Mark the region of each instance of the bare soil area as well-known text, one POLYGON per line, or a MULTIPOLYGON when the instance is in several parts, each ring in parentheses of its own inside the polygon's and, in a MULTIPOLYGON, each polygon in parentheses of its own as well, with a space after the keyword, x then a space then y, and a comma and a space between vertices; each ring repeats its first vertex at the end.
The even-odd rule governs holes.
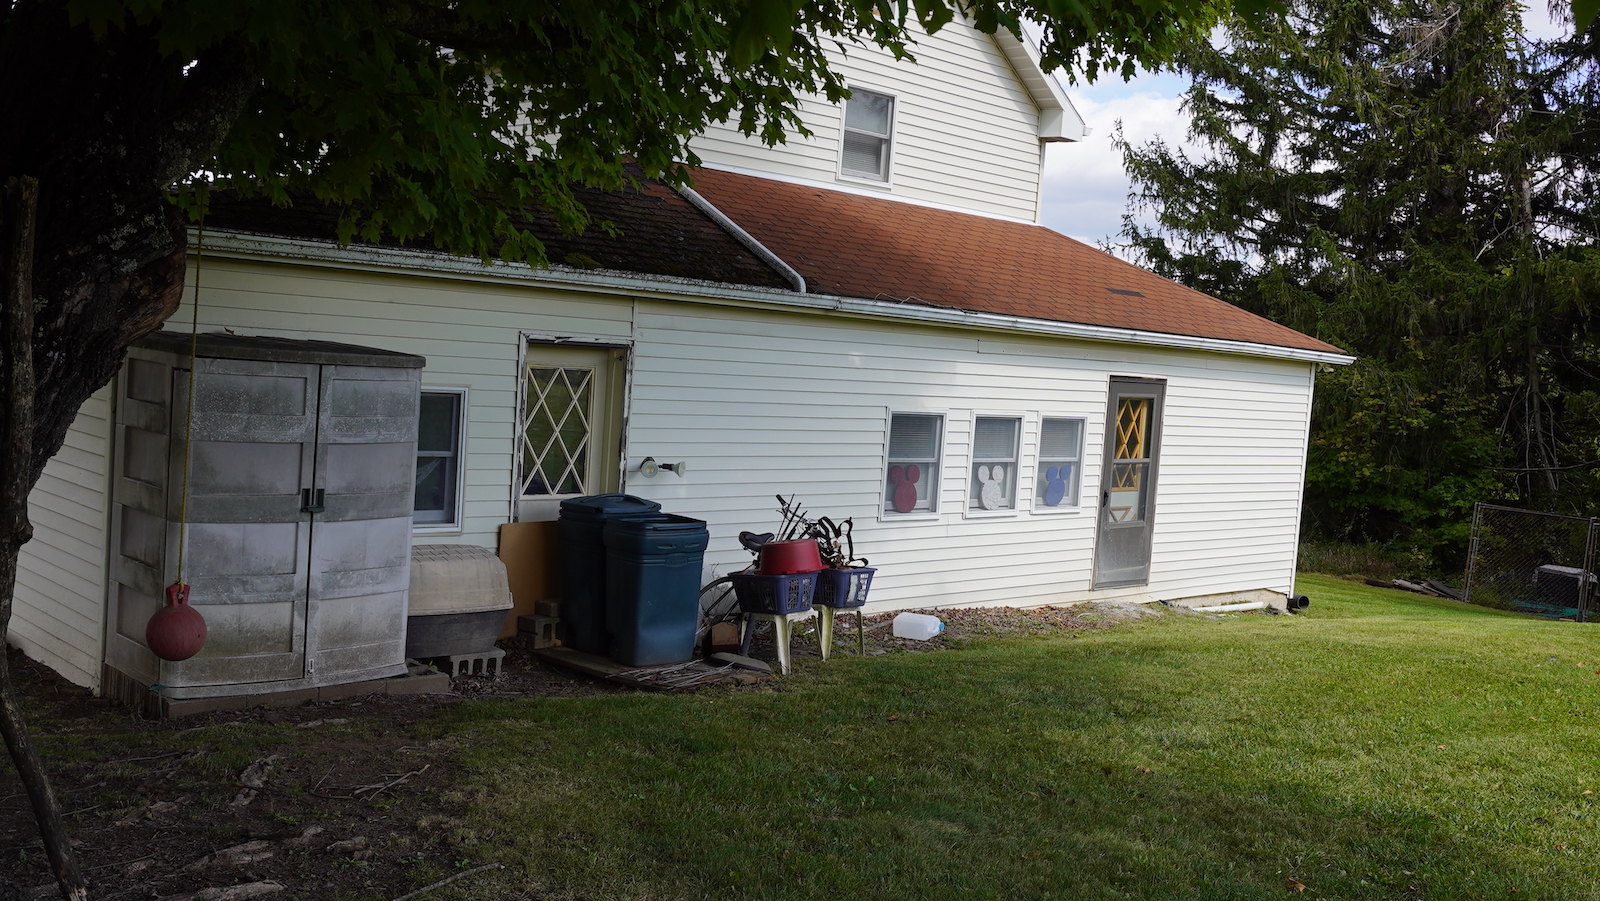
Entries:
MULTIPOLYGON (((490 699, 583 696, 630 690, 541 664, 516 640, 508 640, 502 677, 456 679, 449 693, 406 697, 381 695, 289 708, 243 710, 170 720, 149 720, 73 686, 13 650, 10 663, 96 900, 213 898, 394 899, 479 865, 456 849, 461 810, 451 779, 458 741, 429 722, 445 706, 490 699)), ((928 643, 894 639, 888 615, 866 618, 868 654, 941 650, 981 636, 1073 634, 1156 612, 1134 607, 976 608, 936 611, 948 628, 928 643)), ((0 767, 0 900, 56 897, 26 798, 7 759, 0 767)), ((856 641, 853 615, 838 619, 837 652, 853 653, 856 641)), ((815 653, 812 638, 799 636, 794 649, 803 656, 815 653)), ((754 654, 771 658, 771 648, 759 639, 754 654)))

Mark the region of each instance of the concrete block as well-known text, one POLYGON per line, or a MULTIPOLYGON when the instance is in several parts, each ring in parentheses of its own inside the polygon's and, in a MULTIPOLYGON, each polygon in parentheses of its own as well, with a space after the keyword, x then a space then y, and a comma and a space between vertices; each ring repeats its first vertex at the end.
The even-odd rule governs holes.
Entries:
POLYGON ((523 616, 518 618, 519 633, 528 640, 533 648, 538 649, 551 647, 557 644, 566 632, 558 619, 545 616, 523 616))
POLYGON ((535 615, 543 617, 560 618, 561 614, 561 601, 554 599, 539 600, 535 604, 535 615))
POLYGON ((497 678, 501 675, 504 651, 498 648, 474 654, 454 655, 437 659, 441 662, 448 662, 448 672, 452 678, 471 676, 488 676, 497 678))
POLYGON ((414 668, 405 675, 384 680, 384 687, 387 693, 393 695, 411 695, 445 693, 450 690, 450 678, 448 674, 434 669, 429 666, 422 665, 414 668))

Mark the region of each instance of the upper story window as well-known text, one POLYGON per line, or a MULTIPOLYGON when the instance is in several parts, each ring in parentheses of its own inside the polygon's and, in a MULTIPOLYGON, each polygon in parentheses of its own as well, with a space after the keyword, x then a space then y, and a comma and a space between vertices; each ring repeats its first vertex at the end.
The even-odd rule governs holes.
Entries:
POLYGON ((894 98, 888 95, 853 87, 852 95, 845 103, 841 172, 847 176, 888 182, 890 168, 891 132, 894 109, 894 98))

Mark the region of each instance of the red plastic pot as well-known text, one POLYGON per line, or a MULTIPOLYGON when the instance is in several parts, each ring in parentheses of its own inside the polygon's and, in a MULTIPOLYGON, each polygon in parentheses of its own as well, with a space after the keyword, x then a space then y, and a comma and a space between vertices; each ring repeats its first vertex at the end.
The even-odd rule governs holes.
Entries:
POLYGON ((758 557, 757 573, 763 575, 781 575, 816 572, 824 569, 816 541, 812 539, 789 541, 770 541, 761 546, 758 557))

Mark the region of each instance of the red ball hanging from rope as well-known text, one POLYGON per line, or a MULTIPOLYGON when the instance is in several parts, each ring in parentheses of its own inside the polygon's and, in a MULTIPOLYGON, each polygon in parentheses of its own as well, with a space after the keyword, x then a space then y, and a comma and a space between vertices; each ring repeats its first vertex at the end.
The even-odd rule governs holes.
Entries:
POLYGON ((207 629, 203 616, 188 603, 190 585, 175 583, 166 589, 166 605, 155 613, 147 623, 146 642, 151 651, 164 660, 177 662, 190 658, 199 652, 206 639, 207 629))

